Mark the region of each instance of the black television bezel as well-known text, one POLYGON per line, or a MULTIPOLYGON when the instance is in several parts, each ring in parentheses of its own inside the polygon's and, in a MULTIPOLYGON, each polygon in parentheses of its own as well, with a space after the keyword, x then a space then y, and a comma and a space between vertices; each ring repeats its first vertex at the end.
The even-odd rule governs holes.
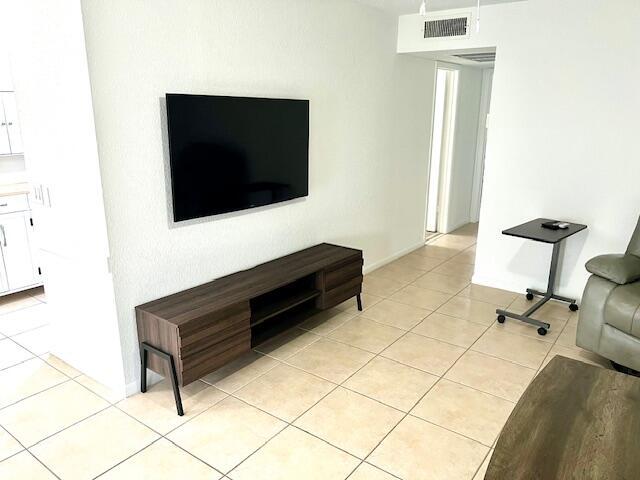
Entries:
POLYGON ((179 93, 165 93, 165 108, 167 123, 168 146, 172 212, 174 223, 213 217, 238 212, 243 212, 257 208, 281 204, 309 196, 309 165, 310 109, 310 99, 304 99, 287 98, 275 97, 256 97, 224 95, 191 94, 179 93), (228 98, 248 100, 289 101, 301 102, 306 103, 307 107, 306 124, 307 124, 306 149, 306 173, 304 193, 286 199, 255 204, 243 208, 223 210, 206 215, 198 216, 192 216, 180 219, 176 218, 176 199, 174 193, 175 189, 174 178, 174 157, 173 153, 169 101, 169 97, 192 97, 215 98, 228 98))

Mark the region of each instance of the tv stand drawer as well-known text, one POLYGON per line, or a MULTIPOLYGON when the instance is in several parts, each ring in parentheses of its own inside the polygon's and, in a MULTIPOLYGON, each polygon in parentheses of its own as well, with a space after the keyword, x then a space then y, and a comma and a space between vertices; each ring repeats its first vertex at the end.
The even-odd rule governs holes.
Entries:
POLYGON ((363 259, 359 258, 351 262, 327 269, 324 274, 324 286, 325 290, 330 290, 340 286, 353 279, 362 276, 363 259))
POLYGON ((361 274, 360 276, 353 278, 339 286, 325 292, 319 299, 319 308, 324 309, 332 308, 361 293, 363 276, 361 274))
POLYGON ((230 331, 234 332, 249 329, 250 313, 249 302, 242 302, 230 306, 220 310, 208 312, 183 324, 178 327, 180 344, 181 349, 193 349, 195 345, 207 343, 209 338, 213 336, 225 336, 225 331, 230 331))
POLYGON ((182 384, 185 385, 199 379, 223 366, 251 349, 251 331, 247 329, 239 333, 211 345, 197 353, 181 359, 181 370, 182 384))

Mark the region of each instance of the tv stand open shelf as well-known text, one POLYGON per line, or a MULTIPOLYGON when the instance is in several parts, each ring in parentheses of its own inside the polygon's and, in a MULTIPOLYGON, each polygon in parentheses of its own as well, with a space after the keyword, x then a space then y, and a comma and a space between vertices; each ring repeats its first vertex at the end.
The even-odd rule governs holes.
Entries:
POLYGON ((252 312, 250 325, 252 328, 261 324, 267 320, 287 311, 297 306, 315 298, 322 294, 319 290, 312 289, 310 290, 302 291, 284 299, 261 307, 252 312))
POLYGON ((178 386, 184 386, 216 370, 244 353, 273 334, 287 328, 292 321, 335 306, 355 296, 361 310, 361 301, 363 256, 360 250, 324 243, 213 281, 136 307, 138 337, 141 347, 141 363, 142 369, 141 390, 146 391, 146 367, 173 380, 179 414, 182 410, 178 386))

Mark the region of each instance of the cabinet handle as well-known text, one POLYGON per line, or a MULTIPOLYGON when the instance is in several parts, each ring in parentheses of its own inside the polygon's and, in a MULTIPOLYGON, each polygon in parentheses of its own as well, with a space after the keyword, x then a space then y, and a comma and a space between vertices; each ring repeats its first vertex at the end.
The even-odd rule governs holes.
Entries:
POLYGON ((8 126, 12 126, 14 124, 12 122, 8 122, 7 124, 8 126))
POLYGON ((9 205, 6 203, 2 203, 4 204, 0 204, 0 207, 5 207, 9 205))
POLYGON ((4 226, 0 224, 0 229, 2 233, 3 241, 3 246, 6 247, 7 247, 7 243, 6 234, 4 226))

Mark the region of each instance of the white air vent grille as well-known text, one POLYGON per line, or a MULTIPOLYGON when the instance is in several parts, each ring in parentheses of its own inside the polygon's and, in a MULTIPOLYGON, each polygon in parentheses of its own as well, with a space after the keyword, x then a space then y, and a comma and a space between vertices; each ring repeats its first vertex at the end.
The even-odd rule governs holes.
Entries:
POLYGON ((496 57, 496 52, 486 52, 484 53, 480 53, 460 54, 454 55, 455 57, 475 62, 483 63, 494 62, 496 57))
POLYGON ((469 20, 467 16, 462 17, 438 19, 425 21, 424 30, 424 38, 432 38, 453 37, 466 36, 469 20))

